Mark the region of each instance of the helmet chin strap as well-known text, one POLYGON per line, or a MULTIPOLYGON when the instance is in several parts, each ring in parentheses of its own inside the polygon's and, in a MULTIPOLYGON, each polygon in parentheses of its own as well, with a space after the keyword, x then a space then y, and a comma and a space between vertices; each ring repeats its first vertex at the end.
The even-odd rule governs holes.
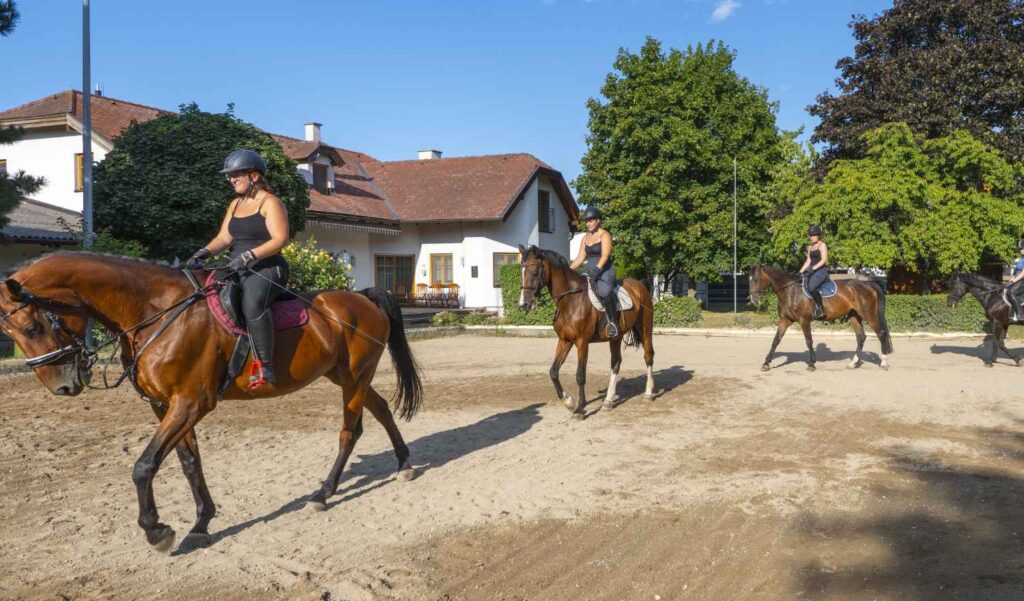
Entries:
POLYGON ((254 198, 256 190, 255 181, 254 183, 253 177, 251 173, 249 173, 246 178, 248 182, 249 186, 247 190, 243 196, 250 198, 254 198))

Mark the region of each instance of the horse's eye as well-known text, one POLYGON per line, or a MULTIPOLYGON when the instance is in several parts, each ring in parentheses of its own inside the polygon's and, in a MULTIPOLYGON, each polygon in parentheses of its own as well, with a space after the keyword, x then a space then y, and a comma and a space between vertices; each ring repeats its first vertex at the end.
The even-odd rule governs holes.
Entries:
POLYGON ((42 334, 43 330, 42 325, 37 322, 33 322, 23 328, 22 327, 22 332, 29 337, 35 337, 42 334))

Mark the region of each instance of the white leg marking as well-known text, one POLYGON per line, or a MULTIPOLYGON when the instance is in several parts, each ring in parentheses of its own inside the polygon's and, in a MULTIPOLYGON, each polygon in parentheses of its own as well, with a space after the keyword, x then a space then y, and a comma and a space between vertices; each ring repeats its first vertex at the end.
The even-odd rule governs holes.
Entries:
POLYGON ((649 399, 653 398, 654 392, 654 387, 653 366, 647 366, 647 377, 645 393, 645 397, 649 399))
POLYGON ((614 402, 615 395, 616 393, 617 375, 615 372, 611 372, 610 378, 606 395, 605 403, 610 404, 614 402))

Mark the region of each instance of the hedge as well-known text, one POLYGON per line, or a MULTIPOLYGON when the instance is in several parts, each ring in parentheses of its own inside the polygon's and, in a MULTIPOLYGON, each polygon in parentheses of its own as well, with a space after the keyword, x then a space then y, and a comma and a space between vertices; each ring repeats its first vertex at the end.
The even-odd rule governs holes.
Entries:
POLYGON ((701 320, 701 304, 697 299, 685 296, 675 296, 673 297, 666 297, 654 304, 654 326, 659 327, 687 327, 697 325, 701 320))
MULTIPOLYGON (((966 295, 955 309, 947 305, 947 298, 945 294, 919 295, 886 294, 886 317, 891 332, 990 332, 984 309, 972 295, 966 295)), ((769 291, 763 298, 758 309, 766 312, 774 318, 778 319, 778 301, 775 295, 769 291)))
POLYGON ((533 309, 528 313, 521 310, 518 306, 521 288, 521 279, 520 264, 507 264, 502 266, 499 278, 499 282, 501 286, 505 323, 511 325, 552 325, 556 308, 546 289, 539 289, 535 295, 535 303, 533 309))

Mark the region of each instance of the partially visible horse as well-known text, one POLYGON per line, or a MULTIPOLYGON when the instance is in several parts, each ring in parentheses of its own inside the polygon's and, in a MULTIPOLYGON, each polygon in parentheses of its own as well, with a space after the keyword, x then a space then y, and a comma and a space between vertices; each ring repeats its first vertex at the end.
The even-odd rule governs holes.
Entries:
POLYGON ((978 274, 969 274, 955 273, 950 277, 947 304, 953 307, 970 291, 985 309, 986 316, 992 326, 992 341, 990 358, 985 363, 986 367, 992 367, 996 359, 999 349, 1003 350, 1018 366, 1022 366, 1022 357, 1014 355, 1007 349, 1005 342, 1008 326, 1015 322, 1011 321, 1011 309, 1009 305, 1003 298, 1004 286, 1000 282, 978 274))
MULTIPOLYGON (((836 281, 837 292, 834 296, 824 299, 825 319, 830 321, 848 317, 856 336, 857 348, 848 367, 852 369, 860 366, 862 362, 860 357, 866 337, 862 323, 866 319, 880 340, 882 352, 881 367, 888 370, 888 356, 894 352, 885 312, 885 292, 878 284, 855 280, 836 281)), ((811 331, 811 324, 814 305, 812 301, 803 294, 801 281, 790 273, 765 265, 752 268, 750 275, 751 302, 757 304, 767 290, 773 290, 778 298, 779 322, 771 348, 762 366, 762 371, 768 371, 776 349, 789 326, 794 323, 799 323, 804 334, 809 353, 808 370, 814 372, 816 360, 811 331)))
POLYGON ((643 346, 647 377, 644 399, 651 400, 654 396, 653 361, 653 306, 651 292, 645 283, 629 278, 621 282, 632 300, 632 308, 618 312, 619 336, 610 339, 598 327, 603 314, 593 306, 588 296, 588 282, 569 267, 568 261, 558 253, 533 246, 526 248, 520 245, 521 261, 521 290, 520 307, 525 311, 532 309, 538 288, 547 288, 556 306, 553 326, 558 338, 554 361, 549 372, 558 397, 572 413, 575 419, 583 419, 587 400, 585 389, 589 344, 593 342, 609 342, 611 351, 611 375, 603 406, 604 410, 614 408, 617 379, 620 367, 623 336, 630 335, 628 345, 643 346), (576 374, 578 389, 578 400, 564 393, 559 377, 559 371, 570 350, 575 345, 578 362, 576 374))
MULTIPOLYGON (((138 495, 140 525, 150 544, 164 553, 172 548, 175 534, 171 527, 159 522, 152 480, 171 450, 176 450, 196 503, 197 521, 183 544, 191 547, 209 545, 208 525, 216 511, 204 478, 194 427, 216 406, 235 338, 217 323, 200 292, 181 270, 144 261, 101 255, 62 252, 43 256, 13 273, 0 287, 0 327, 25 353, 39 380, 55 394, 75 396, 86 387, 94 351, 83 344, 89 317, 122 336, 122 363, 134 373, 133 384, 148 400, 161 423, 131 473, 138 495), (184 309, 167 314, 168 306, 184 309)), ((247 370, 243 370, 226 389, 222 398, 250 400, 284 395, 308 385, 323 376, 340 386, 343 416, 339 450, 329 474, 307 503, 315 509, 324 509, 326 499, 335 493, 344 467, 363 430, 362 419, 364 406, 383 424, 395 448, 400 476, 412 476, 408 451, 386 401, 370 386, 387 345, 397 375, 397 405, 400 416, 411 419, 422 402, 419 372, 406 339, 399 305, 387 291, 371 288, 361 292, 325 291, 313 294, 308 324, 279 332, 274 359, 281 368, 277 384, 247 391, 247 370)))

